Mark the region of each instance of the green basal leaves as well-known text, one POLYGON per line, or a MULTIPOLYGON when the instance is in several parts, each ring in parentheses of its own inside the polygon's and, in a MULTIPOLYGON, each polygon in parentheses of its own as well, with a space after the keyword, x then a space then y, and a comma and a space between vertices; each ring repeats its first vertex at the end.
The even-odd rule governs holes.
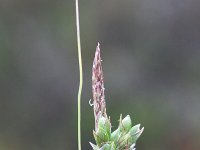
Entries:
POLYGON ((106 117, 101 116, 98 123, 98 129, 95 131, 93 131, 94 137, 97 145, 90 143, 93 149, 94 150, 135 150, 135 145, 137 140, 143 132, 144 128, 140 129, 140 124, 136 125, 132 127, 132 123, 131 119, 129 115, 127 115, 123 120, 121 115, 120 117, 119 124, 119 125, 117 129, 115 131, 111 132, 111 125, 110 120, 106 117))

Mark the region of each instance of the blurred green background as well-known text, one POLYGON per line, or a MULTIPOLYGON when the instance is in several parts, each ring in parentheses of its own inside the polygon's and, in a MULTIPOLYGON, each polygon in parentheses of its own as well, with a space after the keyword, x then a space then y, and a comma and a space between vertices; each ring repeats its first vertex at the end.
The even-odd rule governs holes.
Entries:
MULTIPOLYGON (((101 44, 106 93, 107 111, 111 118, 113 129, 117 127, 120 113, 124 115, 130 114, 134 124, 141 123, 146 129, 137 144, 137 150, 200 150, 200 23, 200 0, 194 0, 80 0, 80 5, 82 52, 84 72, 84 83, 82 99, 82 140, 83 150, 91 149, 89 141, 94 142, 92 132, 94 128, 94 120, 92 108, 88 103, 92 97, 91 88, 91 73, 92 63, 97 42, 101 44)), ((75 20, 75 2, 67 0, 0 0, 0 150, 77 150, 77 95, 79 80, 75 20)))

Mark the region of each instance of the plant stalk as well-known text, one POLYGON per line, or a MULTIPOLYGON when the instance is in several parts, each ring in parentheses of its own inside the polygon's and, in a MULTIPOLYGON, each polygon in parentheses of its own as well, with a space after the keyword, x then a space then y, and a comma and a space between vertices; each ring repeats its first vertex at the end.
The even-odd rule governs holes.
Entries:
POLYGON ((83 78, 82 63, 81 47, 80 36, 80 31, 79 16, 79 5, 78 0, 75 0, 76 12, 76 22, 77 36, 77 40, 78 52, 79 68, 79 78, 80 76, 79 83, 78 98, 78 150, 81 150, 81 96, 82 92, 83 78))

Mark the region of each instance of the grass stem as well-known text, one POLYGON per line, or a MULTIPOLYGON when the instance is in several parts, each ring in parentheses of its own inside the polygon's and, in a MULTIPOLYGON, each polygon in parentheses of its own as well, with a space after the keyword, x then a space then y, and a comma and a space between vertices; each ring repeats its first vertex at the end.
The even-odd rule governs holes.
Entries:
POLYGON ((79 5, 78 0, 75 0, 76 10, 76 22, 77 36, 77 40, 78 52, 79 68, 79 74, 80 72, 79 77, 80 77, 79 82, 78 98, 78 150, 81 150, 81 96, 82 92, 83 78, 82 63, 81 47, 80 35, 80 31, 79 16, 79 5))

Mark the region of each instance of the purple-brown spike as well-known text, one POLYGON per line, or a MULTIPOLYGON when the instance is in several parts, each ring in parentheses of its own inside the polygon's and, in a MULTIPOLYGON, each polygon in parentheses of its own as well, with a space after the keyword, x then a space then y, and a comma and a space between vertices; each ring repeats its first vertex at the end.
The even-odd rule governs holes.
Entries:
POLYGON ((97 46, 93 63, 92 74, 92 83, 93 101, 94 112, 95 122, 95 130, 99 129, 98 128, 98 122, 100 117, 102 116, 107 117, 106 112, 106 107, 104 91, 105 89, 104 87, 103 74, 101 62, 102 61, 100 55, 100 46, 99 42, 97 46))

